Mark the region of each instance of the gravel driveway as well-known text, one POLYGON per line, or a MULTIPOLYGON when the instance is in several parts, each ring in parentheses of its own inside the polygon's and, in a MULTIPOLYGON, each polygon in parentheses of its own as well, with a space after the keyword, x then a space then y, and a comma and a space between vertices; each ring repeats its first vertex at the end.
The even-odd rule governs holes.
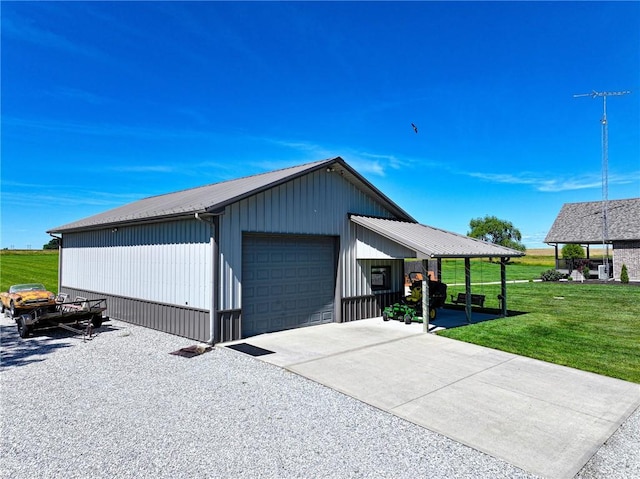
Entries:
MULTIPOLYGON (((0 323, 2 350, 0 373, 1 413, 0 478, 108 478, 153 477, 157 478, 234 477, 436 478, 485 477, 529 478, 534 476, 508 464, 301 377, 237 352, 219 348, 191 359, 168 354, 195 343, 190 340, 116 321, 107 322, 93 340, 87 342, 63 330, 50 330, 21 341, 12 320, 2 316, 0 323)), ((581 478, 640 476, 637 448, 640 438, 640 422, 638 410, 581 471, 581 478)))

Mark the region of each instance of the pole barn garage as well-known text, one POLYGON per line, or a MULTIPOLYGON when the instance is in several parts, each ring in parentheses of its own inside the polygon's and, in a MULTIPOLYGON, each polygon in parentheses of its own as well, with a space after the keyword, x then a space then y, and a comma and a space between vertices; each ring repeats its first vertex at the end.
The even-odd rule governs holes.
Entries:
POLYGON ((109 317, 201 341, 215 342, 228 341, 263 333, 330 322, 343 322, 379 316, 384 307, 400 299, 404 292, 404 258, 416 258, 415 249, 361 227, 350 216, 380 218, 416 224, 414 219, 338 157, 256 175, 143 199, 48 231, 61 236, 58 290, 71 296, 107 298, 109 317))

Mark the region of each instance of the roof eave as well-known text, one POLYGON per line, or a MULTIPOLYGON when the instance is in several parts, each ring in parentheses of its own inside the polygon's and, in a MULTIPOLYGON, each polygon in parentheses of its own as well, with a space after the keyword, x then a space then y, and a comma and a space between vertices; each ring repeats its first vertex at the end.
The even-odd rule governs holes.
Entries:
POLYGON ((128 220, 115 221, 90 225, 84 225, 70 228, 58 227, 45 231, 49 234, 56 233, 63 233, 61 234, 98 230, 124 226, 131 226, 157 223, 167 221, 174 221, 194 218, 196 214, 214 214, 205 210, 197 210, 197 211, 178 213, 180 214, 170 214, 148 218, 136 218, 128 220))

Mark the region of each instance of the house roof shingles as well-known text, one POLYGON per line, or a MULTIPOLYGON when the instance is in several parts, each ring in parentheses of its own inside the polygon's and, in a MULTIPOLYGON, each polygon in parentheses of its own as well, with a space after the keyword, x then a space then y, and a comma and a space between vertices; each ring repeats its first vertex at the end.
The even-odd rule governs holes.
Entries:
MULTIPOLYGON (((568 203, 563 205, 544 241, 546 243, 562 243, 595 244, 603 242, 602 208, 602 201, 594 202, 568 203)), ((607 240, 614 241, 640 240, 640 198, 619 200, 609 200, 607 204, 607 240)))

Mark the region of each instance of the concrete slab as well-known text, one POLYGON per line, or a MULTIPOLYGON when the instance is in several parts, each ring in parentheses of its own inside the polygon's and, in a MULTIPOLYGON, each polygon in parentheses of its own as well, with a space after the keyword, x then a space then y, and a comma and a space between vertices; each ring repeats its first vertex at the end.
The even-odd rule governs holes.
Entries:
POLYGON ((456 383, 391 410, 394 414, 520 467, 525 470, 549 478, 572 478, 613 432, 611 423, 573 410, 568 416, 566 409, 535 397, 521 395, 509 390, 491 387, 475 378, 470 378, 462 382, 456 383))
POLYGON ((245 342, 275 352, 258 358, 282 367, 510 463, 535 474, 550 478, 572 478, 618 427, 640 404, 640 385, 539 361, 430 334, 422 334, 422 324, 405 325, 399 322, 383 322, 380 318, 349 323, 323 325, 248 338, 245 342))
POLYGON ((247 339, 225 343, 227 345, 245 342, 274 352, 275 354, 260 356, 261 360, 282 367, 288 367, 294 364, 317 359, 388 342, 408 337, 422 334, 422 325, 418 323, 409 325, 396 321, 383 322, 380 317, 375 320, 356 321, 347 323, 333 323, 264 334, 247 339))

